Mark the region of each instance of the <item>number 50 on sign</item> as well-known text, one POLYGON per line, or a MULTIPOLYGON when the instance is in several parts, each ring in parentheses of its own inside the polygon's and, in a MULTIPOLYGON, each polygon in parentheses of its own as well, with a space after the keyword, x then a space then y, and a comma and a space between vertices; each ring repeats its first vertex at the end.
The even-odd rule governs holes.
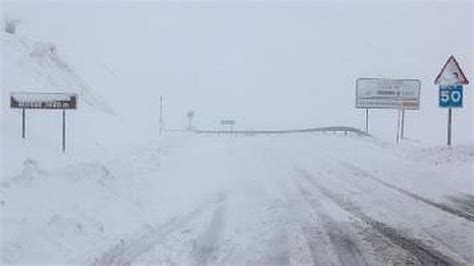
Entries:
POLYGON ((439 105, 440 107, 449 108, 462 108, 463 104, 463 89, 462 85, 450 85, 446 86, 440 86, 439 91, 439 105))

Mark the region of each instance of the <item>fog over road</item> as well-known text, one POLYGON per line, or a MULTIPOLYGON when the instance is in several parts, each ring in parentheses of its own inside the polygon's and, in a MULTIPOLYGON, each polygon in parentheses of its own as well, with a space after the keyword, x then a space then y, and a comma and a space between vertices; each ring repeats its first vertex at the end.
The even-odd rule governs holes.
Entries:
MULTIPOLYGON (((167 218, 162 222, 141 227, 97 255, 90 263, 97 265, 149 265, 166 264, 195 265, 367 265, 395 264, 458 265, 474 263, 472 233, 474 229, 473 195, 471 191, 469 173, 473 168, 467 164, 453 165, 434 165, 429 153, 416 153, 413 147, 397 148, 367 137, 320 134, 316 135, 247 137, 188 136, 183 143, 172 145, 156 178, 166 187, 173 189, 172 183, 181 184, 191 207, 167 218)), ((184 195, 177 192, 177 198, 184 195)))

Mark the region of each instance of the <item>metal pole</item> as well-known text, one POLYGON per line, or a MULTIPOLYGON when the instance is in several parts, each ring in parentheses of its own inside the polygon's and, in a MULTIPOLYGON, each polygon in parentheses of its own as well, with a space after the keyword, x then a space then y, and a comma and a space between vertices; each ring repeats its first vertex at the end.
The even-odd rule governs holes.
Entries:
MULTIPOLYGON (((400 88, 398 88, 397 95, 399 105, 398 106, 397 126, 396 142, 397 144, 398 145, 400 141, 400 133, 401 113, 402 108, 401 103, 401 93, 400 88)), ((390 78, 390 83, 392 90, 393 88, 393 82, 390 78)))
POLYGON ((366 107, 365 121, 366 119, 365 123, 366 121, 365 129, 366 133, 369 133, 369 109, 367 108, 366 107))
POLYGON ((397 122, 397 130, 396 139, 396 143, 399 144, 400 136, 400 122, 401 110, 399 107, 398 111, 397 122))
POLYGON ((404 126, 405 122, 404 124, 405 116, 405 110, 406 109, 402 108, 401 119, 401 133, 400 138, 403 139, 404 139, 404 126))
POLYGON ((159 133, 160 137, 162 135, 163 125, 163 99, 161 95, 160 98, 160 109, 159 126, 159 133))
POLYGON ((65 113, 65 109, 63 109, 62 112, 62 150, 65 154, 66 148, 66 124, 65 113))
POLYGON ((25 139, 26 137, 26 112, 24 107, 22 110, 22 138, 25 139))
POLYGON ((447 131, 447 145, 449 146, 451 145, 452 135, 452 110, 450 107, 448 110, 448 114, 447 131))

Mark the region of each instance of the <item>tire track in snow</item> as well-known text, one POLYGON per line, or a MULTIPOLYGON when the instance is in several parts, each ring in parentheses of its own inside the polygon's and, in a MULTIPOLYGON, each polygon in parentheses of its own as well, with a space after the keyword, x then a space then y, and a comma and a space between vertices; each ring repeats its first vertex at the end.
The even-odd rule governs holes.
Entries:
POLYGON ((382 185, 414 199, 436 208, 454 215, 465 219, 469 221, 474 222, 474 213, 471 213, 464 211, 459 210, 445 204, 439 203, 418 195, 414 193, 401 188, 395 185, 389 183, 371 174, 367 171, 355 165, 345 162, 340 162, 344 167, 354 173, 355 175, 363 177, 376 182, 382 185))
POLYGON ((138 257, 154 248, 157 245, 166 237, 199 216, 206 208, 208 204, 197 208, 183 216, 172 218, 162 225, 158 227, 149 227, 142 233, 138 237, 134 237, 129 239, 121 239, 120 242, 109 249, 98 258, 95 258, 91 265, 96 266, 108 265, 125 266, 131 265, 138 257))
MULTIPOLYGON (((346 218, 352 222, 341 225, 349 239, 354 243, 359 251, 363 256, 358 260, 352 260, 342 257, 342 261, 351 262, 349 265, 382 265, 416 265, 420 264, 416 257, 392 242, 388 239, 376 231, 368 224, 342 209, 349 216, 346 218)), ((337 265, 342 264, 340 256, 334 249, 327 249, 326 247, 331 246, 331 241, 324 228, 320 228, 322 223, 320 213, 323 213, 324 216, 328 216, 323 212, 327 211, 319 200, 320 194, 316 199, 314 193, 311 193, 307 185, 304 186, 294 179, 297 188, 299 187, 302 197, 317 214, 317 222, 312 224, 309 230, 305 230, 306 234, 307 242, 313 261, 313 265, 337 265), (331 259, 335 257, 338 261, 331 259)), ((331 223, 339 223, 332 218, 329 217, 331 223)))
MULTIPOLYGON (((295 181, 297 187, 303 197, 316 212, 318 219, 321 221, 324 232, 327 235, 338 258, 340 265, 367 265, 367 264, 357 244, 338 222, 322 212, 320 209, 320 203, 315 199, 309 196, 311 193, 299 183, 295 181)), ((321 255, 322 249, 318 246, 319 237, 314 237, 318 235, 317 228, 306 226, 301 229, 303 230, 305 239, 310 251, 314 265, 318 265, 319 261, 318 259, 321 255)))
MULTIPOLYGON (((253 261, 248 261, 244 264, 251 265, 272 265, 276 266, 283 265, 291 265, 290 228, 289 230, 290 223, 288 215, 291 204, 288 195, 287 185, 283 183, 280 179, 271 180, 272 184, 270 183, 260 184, 271 192, 267 194, 268 198, 262 202, 264 204, 258 204, 262 209, 260 215, 256 216, 254 222, 260 226, 251 237, 255 239, 253 251, 256 251, 256 256, 253 261)), ((260 197, 264 195, 257 195, 260 197)), ((255 204, 251 202, 249 204, 255 204)))
POLYGON ((226 218, 227 207, 226 202, 226 195, 219 195, 218 205, 214 211, 212 215, 211 219, 207 227, 203 233, 194 243, 193 248, 195 261, 196 265, 208 265, 210 261, 215 259, 216 253, 219 248, 218 244, 219 241, 225 226, 226 218))
POLYGON ((474 195, 466 194, 462 194, 454 196, 445 196, 450 202, 451 204, 455 205, 456 208, 468 213, 474 214, 474 195))
POLYGON ((286 230, 282 229, 271 237, 270 241, 268 244, 268 250, 271 253, 263 259, 262 264, 265 265, 276 265, 274 266, 283 265, 290 265, 290 255, 288 247, 288 236, 286 230))
POLYGON ((366 223, 379 233, 387 238, 395 244, 408 252, 418 259, 422 265, 462 265, 466 263, 462 262, 459 262, 451 258, 437 250, 432 249, 420 240, 411 238, 407 236, 398 230, 382 222, 375 220, 364 213, 355 205, 341 196, 321 186, 317 181, 304 171, 300 170, 298 172, 321 193, 340 207, 366 223))

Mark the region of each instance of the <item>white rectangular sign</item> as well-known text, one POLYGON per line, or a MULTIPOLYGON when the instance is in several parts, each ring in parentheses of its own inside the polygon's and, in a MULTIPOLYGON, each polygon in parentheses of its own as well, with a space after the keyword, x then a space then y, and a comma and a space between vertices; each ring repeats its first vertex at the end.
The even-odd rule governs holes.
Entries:
POLYGON ((221 124, 224 125, 234 125, 236 124, 235 120, 221 120, 221 124))
POLYGON ((377 108, 398 109, 402 108, 412 110, 418 110, 420 107, 420 90, 421 84, 420 80, 410 79, 391 79, 369 78, 359 78, 356 82, 356 108, 377 108))

